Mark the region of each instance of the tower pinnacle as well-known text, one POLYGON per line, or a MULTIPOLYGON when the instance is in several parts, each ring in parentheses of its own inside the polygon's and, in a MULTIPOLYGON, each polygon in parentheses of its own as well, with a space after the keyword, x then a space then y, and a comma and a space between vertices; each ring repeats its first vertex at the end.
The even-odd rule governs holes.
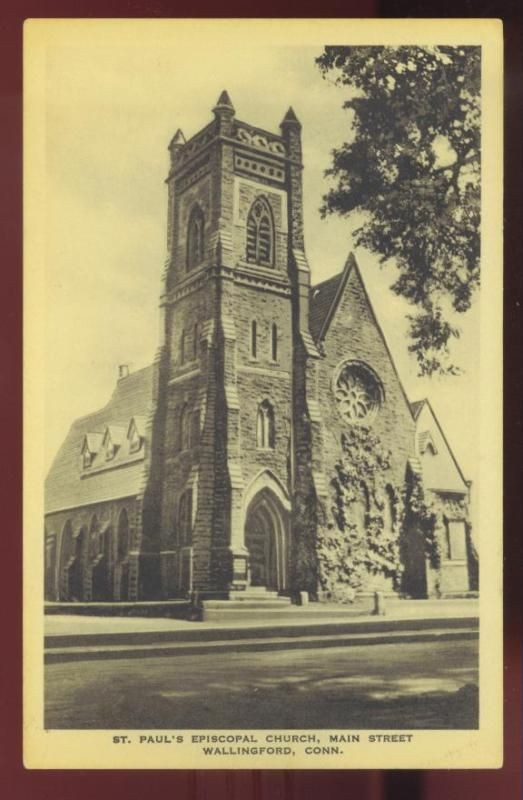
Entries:
POLYGON ((301 127, 301 124, 298 119, 291 105, 282 120, 281 126, 288 125, 293 125, 301 127))
POLYGON ((226 109, 234 113, 235 110, 229 95, 225 88, 221 93, 219 97, 216 105, 213 111, 222 110, 226 109))
POLYGON ((172 138, 169 144, 169 148, 170 150, 177 147, 183 146, 186 142, 185 136, 180 128, 178 129, 172 138))

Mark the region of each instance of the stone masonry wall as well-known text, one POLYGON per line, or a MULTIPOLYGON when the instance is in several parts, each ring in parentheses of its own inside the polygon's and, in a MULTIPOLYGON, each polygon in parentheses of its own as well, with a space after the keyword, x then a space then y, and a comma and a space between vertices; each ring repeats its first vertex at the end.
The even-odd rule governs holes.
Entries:
POLYGON ((113 501, 94 504, 80 508, 53 513, 46 516, 45 523, 47 537, 54 537, 56 544, 54 552, 54 577, 46 599, 56 601, 67 598, 60 597, 61 566, 64 562, 63 549, 66 545, 64 541, 64 533, 69 523, 75 537, 83 531, 85 535, 84 544, 81 555, 81 596, 76 599, 86 602, 92 600, 92 569, 97 548, 94 536, 104 531, 109 533, 108 566, 111 600, 117 601, 121 599, 119 588, 118 571, 122 572, 122 566, 118 562, 118 547, 117 534, 120 515, 124 509, 128 514, 130 541, 129 554, 125 567, 127 586, 125 599, 134 600, 144 599, 140 579, 140 554, 138 550, 141 538, 142 515, 140 502, 134 496, 113 501))
POLYGON ((398 377, 371 310, 362 282, 356 269, 352 268, 324 343, 324 356, 319 363, 318 387, 322 421, 322 447, 324 476, 328 491, 326 522, 331 522, 332 494, 331 482, 335 472, 335 466, 341 455, 341 436, 350 424, 342 418, 338 410, 334 394, 334 386, 338 371, 345 361, 351 360, 363 362, 378 376, 383 388, 384 396, 381 408, 369 424, 372 430, 379 438, 384 449, 391 451, 392 463, 391 478, 396 487, 403 487, 405 479, 407 460, 414 454, 415 425, 398 377))
POLYGON ((353 268, 324 343, 325 357, 321 360, 319 370, 319 393, 323 425, 323 442, 326 476, 328 481, 340 454, 340 441, 343 431, 349 424, 340 416, 335 399, 333 389, 337 371, 344 361, 351 360, 361 361, 372 369, 380 379, 384 392, 384 400, 379 411, 371 423, 372 430, 380 439, 383 446, 391 451, 394 480, 399 485, 403 485, 407 460, 414 454, 415 425, 404 393, 390 357, 369 307, 367 298, 357 272, 353 268))
POLYGON ((466 497, 459 495, 430 492, 429 496, 437 515, 436 534, 442 556, 439 569, 434 569, 427 563, 427 592, 429 596, 442 594, 463 593, 478 589, 477 580, 477 557, 472 544, 470 527, 468 523, 468 509, 466 497), (450 558, 447 524, 449 520, 458 521, 463 521, 466 546, 466 558, 458 561, 450 558))
POLYGON ((213 525, 214 501, 215 427, 215 389, 216 379, 215 338, 216 292, 213 280, 206 276, 198 279, 193 291, 175 300, 171 310, 169 379, 166 386, 167 404, 164 439, 164 473, 161 521, 161 546, 163 566, 163 597, 176 596, 180 591, 180 566, 179 508, 181 495, 187 490, 192 490, 193 521, 192 550, 185 555, 192 560, 192 589, 199 590, 205 588, 210 582, 210 554, 213 525), (182 413, 191 414, 189 443, 183 444, 181 431, 182 413), (185 358, 182 364, 180 342, 185 330, 185 358))

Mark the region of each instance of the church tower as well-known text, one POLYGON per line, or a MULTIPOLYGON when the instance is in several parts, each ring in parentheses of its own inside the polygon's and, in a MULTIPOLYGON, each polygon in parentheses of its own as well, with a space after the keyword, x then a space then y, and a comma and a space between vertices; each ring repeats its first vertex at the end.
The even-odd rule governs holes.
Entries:
POLYGON ((302 205, 301 125, 290 108, 277 135, 237 120, 229 94, 223 91, 213 111, 214 119, 187 142, 179 129, 170 144, 170 171, 168 177, 168 252, 161 303, 163 314, 163 339, 159 357, 156 418, 153 436, 153 465, 158 477, 156 523, 161 570, 161 595, 169 598, 194 592, 202 596, 227 596, 228 592, 254 585, 285 593, 291 591, 292 509, 295 476, 294 423, 296 400, 294 391, 295 347, 301 329, 308 338, 309 273, 304 251, 302 205))

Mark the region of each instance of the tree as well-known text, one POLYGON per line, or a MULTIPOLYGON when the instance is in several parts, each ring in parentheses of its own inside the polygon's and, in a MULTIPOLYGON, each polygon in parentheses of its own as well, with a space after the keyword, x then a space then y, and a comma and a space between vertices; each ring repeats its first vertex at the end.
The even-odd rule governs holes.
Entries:
POLYGON ((449 344, 460 332, 453 322, 454 312, 467 312, 480 279, 480 47, 367 46, 363 47, 328 46, 316 61, 324 77, 352 90, 343 107, 351 111, 351 140, 332 152, 332 166, 326 174, 335 180, 323 200, 322 215, 363 213, 363 223, 354 231, 355 243, 379 255, 381 263, 394 259, 399 274, 390 289, 415 307, 409 317, 410 350, 417 359, 420 374, 445 373, 455 374, 459 370, 451 363, 449 344))

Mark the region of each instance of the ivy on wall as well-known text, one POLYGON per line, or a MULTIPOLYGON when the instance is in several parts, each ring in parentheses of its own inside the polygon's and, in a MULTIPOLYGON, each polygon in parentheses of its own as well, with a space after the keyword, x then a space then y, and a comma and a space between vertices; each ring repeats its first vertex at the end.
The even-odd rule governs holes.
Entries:
POLYGON ((431 567, 436 570, 440 568, 443 555, 443 537, 438 531, 443 521, 438 519, 438 514, 431 500, 427 498, 425 494, 421 475, 409 468, 405 488, 405 506, 406 512, 405 517, 406 527, 410 529, 416 528, 423 537, 425 553, 431 567))
POLYGON ((331 482, 333 489, 332 521, 328 521, 319 531, 317 550, 321 589, 327 597, 341 601, 352 601, 356 591, 364 585, 369 575, 381 575, 398 583, 402 572, 399 544, 399 537, 404 515, 403 493, 393 483, 390 451, 383 447, 378 436, 365 426, 352 426, 341 436, 342 454, 335 468, 335 475, 331 482))

